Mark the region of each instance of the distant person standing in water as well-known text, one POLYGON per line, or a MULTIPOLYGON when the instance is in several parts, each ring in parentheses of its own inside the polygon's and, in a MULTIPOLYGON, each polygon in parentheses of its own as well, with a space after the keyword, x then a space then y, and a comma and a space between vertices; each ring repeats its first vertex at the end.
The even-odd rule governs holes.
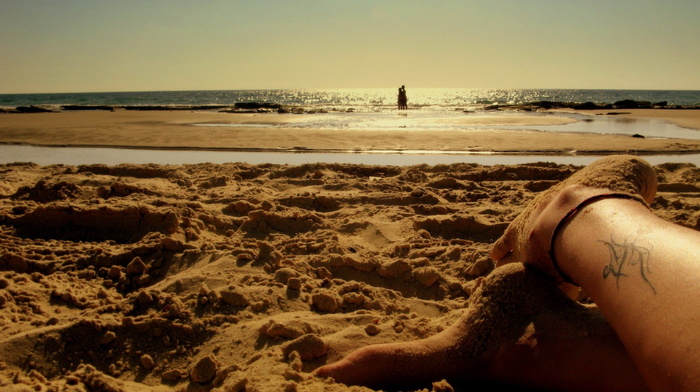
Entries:
POLYGON ((399 89, 398 94, 398 109, 401 110, 406 110, 407 108, 407 99, 405 87, 403 84, 399 89))

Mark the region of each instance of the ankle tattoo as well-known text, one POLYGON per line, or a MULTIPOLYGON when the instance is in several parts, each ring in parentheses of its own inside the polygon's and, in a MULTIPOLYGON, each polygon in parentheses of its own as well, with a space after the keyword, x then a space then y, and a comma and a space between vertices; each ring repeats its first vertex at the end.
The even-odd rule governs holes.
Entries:
POLYGON ((555 255, 555 241, 557 236, 564 226, 587 206, 600 200, 607 199, 627 199, 639 201, 646 206, 646 202, 638 195, 635 195, 623 193, 606 193, 592 196, 582 201, 575 207, 570 210, 559 222, 553 231, 550 241, 549 257, 550 257, 553 267, 565 282, 577 285, 560 267, 555 255))
POLYGON ((603 269, 603 279, 611 277, 615 279, 617 287, 619 288, 620 278, 627 277, 637 271, 644 281, 651 289, 654 294, 656 294, 656 290, 648 278, 651 273, 650 266, 651 246, 641 246, 633 242, 626 241, 618 242, 611 238, 611 241, 597 240, 602 243, 609 249, 610 257, 609 262, 603 269))

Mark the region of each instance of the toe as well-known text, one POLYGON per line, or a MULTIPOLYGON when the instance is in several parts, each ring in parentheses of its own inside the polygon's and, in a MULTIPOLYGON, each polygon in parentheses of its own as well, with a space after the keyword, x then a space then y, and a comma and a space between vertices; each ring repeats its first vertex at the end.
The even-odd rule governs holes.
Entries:
POLYGON ((490 254, 491 258, 498 262, 504 261, 513 251, 513 243, 514 233, 510 225, 503 235, 493 244, 490 254))

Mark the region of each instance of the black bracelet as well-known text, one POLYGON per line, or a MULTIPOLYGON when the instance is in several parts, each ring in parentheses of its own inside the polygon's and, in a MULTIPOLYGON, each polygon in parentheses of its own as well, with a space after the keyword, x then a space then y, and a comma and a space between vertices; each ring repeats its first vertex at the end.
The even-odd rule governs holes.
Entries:
POLYGON ((587 198, 572 209, 559 221, 552 234, 549 253, 550 258, 555 269, 565 282, 573 284, 578 286, 560 267, 557 262, 555 256, 555 240, 557 235, 563 228, 568 221, 590 204, 603 199, 613 198, 626 199, 630 199, 639 201, 646 205, 646 203, 640 198, 642 197, 629 194, 619 193, 609 193, 607 194, 601 194, 587 198))

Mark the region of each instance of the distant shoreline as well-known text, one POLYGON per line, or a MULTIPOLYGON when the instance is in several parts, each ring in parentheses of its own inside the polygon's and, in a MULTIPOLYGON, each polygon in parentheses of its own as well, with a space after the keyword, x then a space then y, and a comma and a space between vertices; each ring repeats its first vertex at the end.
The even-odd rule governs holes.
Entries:
MULTIPOLYGON (((129 105, 111 104, 107 105, 99 104, 42 104, 11 106, 0 106, 0 113, 53 113, 71 111, 200 111, 216 111, 230 113, 287 113, 306 114, 325 113, 331 111, 354 111, 354 108, 336 108, 328 109, 312 107, 306 107, 302 105, 288 105, 272 102, 238 102, 231 104, 154 104, 129 105)), ((569 109, 583 111, 610 110, 643 109, 682 110, 700 110, 700 105, 690 105, 670 104, 666 101, 656 102, 627 99, 611 103, 556 101, 539 101, 514 104, 477 104, 477 110, 490 111, 521 111, 532 112, 562 109, 569 109)))
MULTIPOLYGON (((556 155, 601 155, 619 153, 648 154, 684 154, 700 152, 700 140, 684 139, 636 138, 628 136, 565 132, 547 132, 545 137, 538 131, 498 129, 498 122, 507 119, 509 126, 524 126, 542 120, 542 116, 490 116, 486 119, 455 116, 455 123, 479 120, 494 124, 492 129, 471 129, 467 131, 450 129, 410 131, 373 129, 353 130, 330 128, 292 127, 293 123, 311 119, 314 115, 259 115, 252 113, 224 113, 212 111, 106 111, 95 110, 52 113, 0 114, 0 143, 41 146, 104 147, 143 149, 303 152, 324 152, 423 151, 473 153, 556 155), (236 124, 235 128, 197 126, 206 123, 219 124, 236 124), (259 124, 275 125, 262 129, 259 124)), ((618 116, 633 118, 657 118, 689 128, 700 129, 700 111, 684 110, 631 109, 618 116)), ((551 112, 553 117, 547 117, 548 121, 571 121, 556 114, 571 113, 570 108, 551 112)), ((604 111, 590 111, 591 115, 606 115, 604 111)))
MULTIPOLYGON (((366 112, 395 110, 397 106, 397 88, 345 88, 341 89, 268 89, 224 90, 158 91, 9 94, 0 94, 0 109, 14 111, 18 106, 24 110, 61 110, 62 106, 75 110, 244 110, 293 111, 297 112, 350 111, 366 112)), ((407 85, 408 109, 412 110, 443 111, 482 110, 486 108, 497 110, 539 110, 556 108, 589 109, 650 108, 657 107, 680 109, 700 107, 700 90, 636 90, 614 89, 490 89, 468 88, 413 88, 407 85)))

